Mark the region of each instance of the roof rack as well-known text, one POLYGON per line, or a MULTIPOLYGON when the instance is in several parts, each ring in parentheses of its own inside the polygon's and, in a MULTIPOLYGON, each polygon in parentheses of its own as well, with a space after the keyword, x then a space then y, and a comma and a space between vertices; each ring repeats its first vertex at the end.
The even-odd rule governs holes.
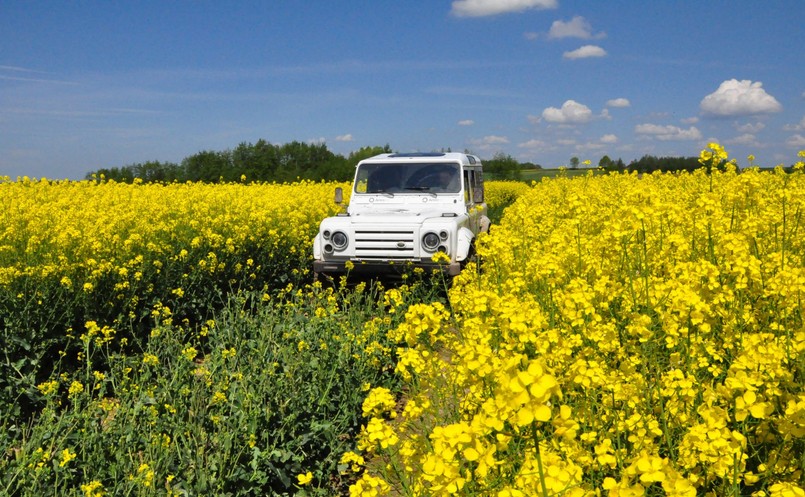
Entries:
POLYGON ((388 156, 391 158, 396 158, 417 157, 441 157, 445 156, 445 153, 437 152, 413 152, 409 153, 395 153, 388 156))

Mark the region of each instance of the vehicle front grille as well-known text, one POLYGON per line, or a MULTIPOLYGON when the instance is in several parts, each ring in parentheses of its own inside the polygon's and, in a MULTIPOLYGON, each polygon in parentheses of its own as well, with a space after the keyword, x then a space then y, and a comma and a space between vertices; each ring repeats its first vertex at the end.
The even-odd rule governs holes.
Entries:
POLYGON ((414 256, 414 248, 415 234, 413 230, 357 230, 355 233, 355 254, 357 258, 366 259, 407 259, 414 256))

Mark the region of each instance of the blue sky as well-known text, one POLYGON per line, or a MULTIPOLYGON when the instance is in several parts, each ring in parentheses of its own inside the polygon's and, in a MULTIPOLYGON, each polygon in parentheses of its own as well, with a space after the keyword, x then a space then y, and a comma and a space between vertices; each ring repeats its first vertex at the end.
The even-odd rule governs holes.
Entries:
POLYGON ((325 141, 330 150, 344 155, 363 146, 389 144, 395 151, 469 150, 485 159, 499 152, 549 167, 564 165, 574 156, 596 164, 603 155, 628 162, 644 155, 695 156, 710 141, 720 142, 742 165, 751 153, 760 165, 792 164, 805 145, 805 1, 710 1, 428 0, 217 2, 208 1, 62 2, 5 0, 0 5, 0 175, 80 179, 90 170, 153 160, 177 162, 201 150, 226 150, 245 142, 325 141))

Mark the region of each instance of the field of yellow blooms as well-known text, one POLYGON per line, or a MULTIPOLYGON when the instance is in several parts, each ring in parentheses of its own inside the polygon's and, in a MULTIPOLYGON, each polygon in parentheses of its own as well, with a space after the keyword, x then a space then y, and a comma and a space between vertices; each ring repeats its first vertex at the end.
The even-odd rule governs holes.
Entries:
MULTIPOLYGON (((252 184, 126 184, 100 180, 79 182, 0 178, 0 354, 0 495, 38 496, 43 495, 331 495, 343 492, 354 478, 338 476, 339 456, 348 449, 360 427, 360 405, 370 385, 396 389, 392 346, 386 332, 400 323, 410 302, 432 300, 434 289, 413 281, 387 292, 380 286, 324 287, 311 283, 311 245, 321 219, 339 210, 332 200, 335 183, 252 184)), ((510 202, 513 184, 491 192, 490 202, 510 202)))
POLYGON ((129 184, 100 181, 59 181, 0 178, 0 196, 3 200, 0 223, 0 329, 6 360, 0 362, 0 404, 20 403, 25 411, 24 392, 45 379, 54 362, 67 354, 69 360, 80 346, 74 338, 84 332, 87 321, 117 329, 117 343, 132 340, 138 332, 147 333, 155 309, 168 309, 177 321, 203 322, 225 299, 225 295, 236 290, 260 290, 267 286, 280 287, 303 280, 308 270, 312 236, 320 219, 335 212, 332 183, 265 184, 129 184))
POLYGON ((559 177, 535 184, 487 182, 486 198, 491 210, 506 207, 501 221, 476 244, 479 260, 451 282, 446 299, 412 281, 396 288, 309 284, 310 248, 319 220, 335 212, 332 183, 262 184, 120 184, 112 182, 0 181, 0 409, 0 495, 280 495, 651 496, 805 496, 805 176, 801 162, 791 171, 737 170, 721 147, 712 144, 701 156, 705 168, 693 173, 559 177))
POLYGON ((0 212, 0 495, 257 495, 293 493, 301 468, 323 475, 335 473, 341 448, 357 429, 364 384, 380 384, 389 376, 388 349, 380 341, 393 320, 376 323, 378 299, 374 290, 342 292, 308 285, 312 240, 321 219, 336 212, 333 183, 257 184, 125 184, 102 181, 72 182, 5 178, 0 184, 4 208, 0 212))
POLYGON ((363 404, 364 425, 355 451, 344 454, 342 462, 359 476, 350 495, 605 496, 805 496, 805 178, 801 161, 790 173, 749 168, 738 173, 722 148, 713 144, 700 157, 706 167, 693 173, 648 175, 622 174, 542 181, 523 193, 477 247, 483 262, 481 271, 465 270, 450 289, 449 307, 439 303, 411 305, 390 338, 399 343, 397 370, 407 383, 402 407, 385 388, 372 389, 363 404))

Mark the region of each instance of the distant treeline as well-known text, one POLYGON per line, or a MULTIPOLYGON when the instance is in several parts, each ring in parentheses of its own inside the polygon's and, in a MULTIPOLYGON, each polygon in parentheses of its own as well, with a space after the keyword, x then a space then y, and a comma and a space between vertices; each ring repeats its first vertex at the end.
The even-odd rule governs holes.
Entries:
POLYGON ((331 152, 324 143, 312 144, 295 141, 277 146, 261 139, 255 143, 242 143, 233 149, 222 151, 201 151, 182 160, 180 164, 169 162, 152 161, 124 166, 98 169, 87 174, 87 179, 100 179, 102 174, 105 179, 120 182, 133 182, 136 177, 146 182, 177 182, 193 181, 213 183, 246 181, 281 182, 301 180, 333 180, 346 181, 352 179, 356 162, 380 153, 391 152, 389 145, 362 148, 345 157, 331 152))
MULTIPOLYGON (((392 152, 390 145, 364 147, 345 156, 331 152, 324 143, 304 143, 296 141, 284 144, 272 144, 262 139, 254 143, 242 143, 235 148, 222 151, 201 151, 184 159, 180 163, 151 161, 118 167, 103 168, 87 173, 86 179, 104 179, 130 183, 137 179, 147 182, 239 182, 243 181, 286 182, 301 180, 325 180, 348 181, 352 179, 355 165, 361 160, 380 153, 392 152)), ((625 170, 646 173, 657 171, 690 171, 702 167, 697 157, 658 157, 646 155, 625 165, 622 159, 613 160, 605 155, 598 161, 599 168, 611 171, 625 170)), ((543 169, 540 165, 528 162, 522 163, 506 154, 499 153, 490 158, 482 160, 488 179, 520 179, 522 170, 543 169)), ((574 157, 571 163, 572 169, 578 167, 578 159, 574 157)))
POLYGON ((696 169, 704 167, 699 161, 699 157, 658 157, 646 155, 638 160, 631 162, 627 168, 630 171, 635 171, 641 173, 649 173, 657 171, 662 171, 666 172, 673 171, 692 171, 696 169))

